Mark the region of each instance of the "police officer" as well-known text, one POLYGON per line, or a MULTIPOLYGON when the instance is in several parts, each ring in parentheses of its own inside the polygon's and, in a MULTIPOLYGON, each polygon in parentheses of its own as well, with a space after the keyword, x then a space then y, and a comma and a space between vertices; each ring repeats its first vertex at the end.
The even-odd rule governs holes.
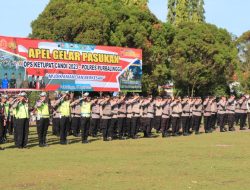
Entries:
POLYGON ((49 109, 49 105, 47 97, 47 94, 44 92, 43 91, 40 95, 40 99, 36 102, 35 107, 35 108, 37 111, 37 128, 39 144, 39 147, 46 147, 48 146, 46 142, 46 138, 49 125, 49 120, 50 116, 49 109))
POLYGON ((182 126, 183 136, 187 136, 189 135, 190 125, 190 121, 191 111, 190 113, 191 105, 189 99, 189 97, 185 97, 182 101, 181 104, 182 102, 182 113, 181 118, 182 126))
POLYGON ((58 99, 54 105, 55 106, 59 106, 60 116, 60 144, 64 145, 68 144, 67 137, 68 130, 70 129, 70 101, 68 92, 63 92, 61 97, 58 99))
POLYGON ((5 121, 6 123, 5 119, 5 117, 4 110, 5 112, 4 105, 4 97, 3 97, 4 95, 1 96, 0 109, 0 144, 3 144, 5 142, 4 135, 4 131, 5 121))
POLYGON ((81 109, 80 102, 78 101, 79 99, 80 98, 76 99, 74 100, 76 101, 74 101, 70 104, 71 108, 71 128, 73 132, 73 136, 78 137, 80 136, 80 132, 81 116, 81 109))
POLYGON ((136 139, 137 137, 137 133, 139 129, 140 123, 139 124, 140 120, 140 96, 137 94, 136 93, 131 103, 132 105, 132 116, 130 136, 132 139, 136 139))
POLYGON ((58 136, 56 137, 60 137, 60 112, 59 107, 60 109, 59 105, 61 104, 58 104, 58 98, 59 100, 58 96, 54 96, 52 100, 51 100, 52 116, 52 125, 53 123, 52 130, 52 134, 58 136))
POLYGON ((250 128, 250 102, 249 95, 247 95, 247 113, 248 125, 249 130, 250 128))
POLYGON ((109 141, 113 140, 112 138, 113 134, 113 130, 110 127, 110 123, 112 114, 111 107, 112 107, 111 100, 109 95, 106 95, 104 99, 104 100, 101 101, 100 104, 102 108, 101 122, 101 126, 103 137, 103 141, 109 141))
POLYGON ((100 104, 100 98, 95 97, 91 102, 91 111, 90 128, 90 133, 93 137, 97 137, 98 132, 100 129, 100 117, 101 119, 100 112, 100 107, 99 102, 100 104))
POLYGON ((228 120, 229 131, 235 131, 234 125, 235 117, 235 96, 233 95, 231 95, 227 102, 226 107, 226 112, 228 120))
POLYGON ((114 131, 110 134, 114 135, 110 137, 113 139, 114 139, 114 136, 117 135, 118 121, 118 98, 116 97, 112 97, 111 99, 112 109, 111 107, 112 112, 111 110, 112 113, 110 126, 110 130, 114 131))
POLYGON ((194 105, 192 111, 193 123, 196 136, 197 135, 201 134, 200 133, 199 131, 201 123, 202 115, 203 107, 202 103, 202 99, 199 97, 195 99, 194 105))
POLYGON ((220 132, 225 132, 228 130, 225 127, 225 121, 226 107, 226 103, 227 103, 225 95, 224 97, 223 95, 217 105, 218 107, 218 123, 220 127, 220 132))
POLYGON ((212 133, 211 126, 211 120, 212 112, 211 108, 212 104, 212 98, 208 97, 204 100, 203 104, 204 118, 204 125, 205 133, 212 133))
POLYGON ((179 97, 175 97, 175 98, 170 105, 171 120, 172 128, 172 135, 174 136, 178 136, 178 134, 180 127, 180 119, 182 112, 182 106, 180 100, 180 98, 179 97))
POLYGON ((80 101, 81 109, 81 122, 82 138, 82 143, 85 144, 89 143, 88 139, 90 123, 91 113, 91 100, 89 96, 89 93, 85 93, 84 92, 83 97, 80 101))
POLYGON ((16 146, 21 149, 22 148, 26 148, 27 146, 28 141, 29 125, 29 115, 28 100, 27 95, 25 92, 21 92, 13 105, 13 108, 16 108, 16 146))
POLYGON ((161 102, 162 107, 162 111, 161 126, 162 137, 165 138, 163 137, 168 137, 170 136, 169 131, 171 125, 170 120, 170 107, 171 99, 168 97, 164 97, 162 103, 161 102))
POLYGON ((7 101, 8 97, 9 96, 5 94, 1 96, 1 102, 3 109, 3 119, 4 123, 3 121, 2 133, 0 139, 3 139, 1 140, 0 140, 3 144, 4 143, 7 141, 7 133, 8 125, 9 121, 8 123, 9 115, 9 103, 7 101))
POLYGON ((212 114, 211 112, 211 129, 214 130, 216 129, 216 125, 217 115, 217 105, 216 98, 214 97, 212 97, 211 110, 212 114))
POLYGON ((162 98, 159 96, 157 96, 154 102, 155 108, 154 106, 155 112, 154 120, 153 124, 154 122, 154 127, 157 133, 159 133, 161 128, 161 124, 162 110, 162 98))
POLYGON ((245 126, 246 122, 247 114, 247 100, 246 96, 242 96, 240 100, 238 102, 239 106, 239 110, 240 124, 240 130, 246 130, 245 126))
POLYGON ((117 101, 118 107, 118 138, 121 140, 126 139, 125 135, 126 133, 126 108, 125 95, 121 95, 118 102, 117 101))
POLYGON ((12 104, 11 104, 14 99, 12 96, 11 97, 10 96, 8 100, 9 106, 9 126, 8 124, 9 128, 9 130, 8 128, 9 135, 13 135, 14 125, 14 120, 13 111, 12 104))
POLYGON ((152 125, 152 121, 154 117, 154 102, 152 96, 148 96, 144 101, 143 100, 141 104, 142 110, 142 118, 144 119, 143 124, 143 126, 144 138, 150 138, 151 136, 152 125))

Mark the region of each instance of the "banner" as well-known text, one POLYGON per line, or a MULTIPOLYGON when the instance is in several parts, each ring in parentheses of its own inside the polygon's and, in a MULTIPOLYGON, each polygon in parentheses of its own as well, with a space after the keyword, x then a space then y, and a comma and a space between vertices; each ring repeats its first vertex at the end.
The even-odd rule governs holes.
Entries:
POLYGON ((1 90, 8 89, 29 89, 51 91, 110 91, 114 92, 125 91, 141 91, 142 65, 142 50, 138 49, 118 47, 104 46, 88 45, 60 42, 56 42, 45 40, 36 40, 25 38, 5 37, 0 35, 0 84, 1 90))

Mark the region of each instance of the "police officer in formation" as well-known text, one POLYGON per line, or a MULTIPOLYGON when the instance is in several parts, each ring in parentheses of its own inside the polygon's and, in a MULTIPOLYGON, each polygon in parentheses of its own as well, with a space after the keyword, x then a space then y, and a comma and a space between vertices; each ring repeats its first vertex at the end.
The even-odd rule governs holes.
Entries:
POLYGON ((63 92, 50 100, 45 92, 41 93, 34 106, 29 105, 27 93, 23 92, 15 96, 2 95, 0 103, 0 144, 7 142, 7 131, 10 135, 14 135, 14 141, 17 148, 26 148, 28 141, 30 111, 36 115, 38 142, 40 147, 47 147, 47 134, 50 121, 52 121, 52 134, 59 137, 60 144, 64 145, 68 144, 67 136, 72 134, 76 137, 80 137, 83 144, 89 143, 88 136, 97 137, 101 133, 103 141, 111 141, 115 139, 119 139, 123 140, 128 138, 135 139, 139 137, 139 132, 142 132, 144 138, 149 138, 153 135, 152 131, 153 127, 157 133, 161 133, 163 138, 173 136, 175 137, 180 135, 187 136, 193 133, 200 134, 201 123, 203 123, 205 133, 212 133, 218 125, 220 132, 235 131, 235 126, 239 120, 240 130, 245 130, 246 122, 248 117, 248 124, 250 127, 250 99, 248 95, 242 95, 237 101, 233 94, 227 99, 224 95, 218 99, 215 97, 207 97, 203 100, 199 97, 192 98, 188 97, 170 97, 166 96, 162 97, 158 96, 154 98, 151 95, 146 97, 140 97, 138 93, 131 96, 122 95, 111 97, 107 94, 101 97, 90 97, 89 93, 82 94, 82 96, 74 97, 67 92, 63 92))

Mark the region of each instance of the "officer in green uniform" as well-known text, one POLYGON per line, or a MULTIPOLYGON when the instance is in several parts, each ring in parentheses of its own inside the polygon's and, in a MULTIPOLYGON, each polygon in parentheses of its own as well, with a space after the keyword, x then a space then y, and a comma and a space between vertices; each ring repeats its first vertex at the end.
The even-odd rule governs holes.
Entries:
POLYGON ((27 146, 28 141, 29 125, 29 116, 28 101, 27 94, 24 92, 23 92, 19 94, 19 97, 18 97, 13 105, 13 108, 16 109, 16 146, 21 149, 22 148, 26 148, 27 146))
POLYGON ((46 147, 48 146, 46 142, 46 138, 49 125, 49 120, 50 116, 49 109, 49 105, 47 99, 47 94, 44 92, 43 91, 40 95, 40 99, 36 102, 35 108, 37 111, 37 128, 39 144, 39 147, 46 147))
POLYGON ((82 143, 86 144, 87 142, 88 144, 88 137, 90 124, 91 110, 91 101, 90 97, 87 96, 90 94, 86 93, 84 94, 83 95, 83 100, 82 98, 80 105, 81 103, 81 122, 82 138, 82 143))
POLYGON ((67 139, 67 131, 70 127, 70 104, 71 102, 69 98, 69 94, 67 92, 63 92, 62 95, 62 97, 57 100, 54 106, 58 106, 60 108, 58 108, 60 112, 60 144, 64 145, 68 144, 67 139))
POLYGON ((9 109, 8 102, 7 104, 8 95, 5 94, 1 96, 1 104, 3 111, 2 109, 2 113, 1 120, 3 121, 2 126, 3 124, 2 129, 2 131, 0 136, 1 136, 0 140, 3 144, 4 143, 7 141, 7 125, 8 121, 9 109))

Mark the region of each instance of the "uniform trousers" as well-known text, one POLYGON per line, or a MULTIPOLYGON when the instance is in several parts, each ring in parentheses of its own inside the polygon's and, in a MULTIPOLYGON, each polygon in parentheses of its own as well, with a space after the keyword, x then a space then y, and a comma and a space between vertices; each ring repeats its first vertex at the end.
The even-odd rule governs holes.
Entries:
POLYGON ((29 120, 28 118, 24 118, 22 119, 16 119, 16 143, 15 143, 18 148, 22 148, 26 146, 28 142, 29 125, 29 120))
POLYGON ((248 126, 250 130, 250 112, 248 112, 247 114, 248 122, 248 126))
POLYGON ((70 127, 70 121, 69 117, 63 116, 62 118, 61 116, 60 123, 60 143, 66 143, 67 141, 67 134, 68 130, 70 127))
POLYGON ((122 137, 125 136, 126 128, 126 118, 125 117, 121 117, 119 118, 118 119, 118 124, 117 122, 118 126, 118 137, 122 137))
POLYGON ((132 117, 131 122, 131 128, 129 136, 133 138, 134 137, 135 137, 138 131, 138 129, 140 125, 139 121, 140 123, 140 117, 132 117))
POLYGON ((110 125, 111 119, 101 119, 101 127, 103 135, 103 139, 104 141, 107 140, 108 137, 112 137, 113 136, 112 132, 114 131, 110 130, 110 125))
POLYGON ((0 144, 4 143, 4 117, 2 116, 0 116, 0 144))
POLYGON ((144 119, 143 125, 142 129, 143 127, 144 137, 149 137, 151 134, 152 126, 152 122, 153 118, 145 117, 146 118, 142 118, 144 119))
POLYGON ((114 138, 114 135, 117 134, 118 122, 118 118, 111 118, 110 129, 110 130, 114 131, 112 133, 113 136, 110 137, 114 138))
POLYGON ((240 113, 236 112, 235 115, 235 121, 236 125, 239 125, 240 117, 240 113))
POLYGON ((128 135, 128 137, 131 133, 132 119, 133 118, 126 118, 126 135, 128 135))
POLYGON ((52 127, 52 134, 58 136, 60 136, 60 118, 53 118, 52 121, 53 126, 52 127))
POLYGON ((233 129, 234 125, 235 118, 235 114, 233 113, 229 113, 227 114, 228 122, 229 130, 232 129, 233 129))
POLYGON ((190 127, 190 116, 183 116, 181 117, 182 129, 183 133, 185 134, 189 133, 190 127))
POLYGON ((244 128, 246 123, 247 113, 241 113, 239 114, 240 120, 240 129, 244 128))
POLYGON ((218 116, 218 125, 220 126, 220 130, 224 129, 225 123, 225 114, 220 114, 216 115, 218 116))
POLYGON ((214 113, 211 115, 211 128, 215 129, 216 125, 217 115, 218 114, 214 113))
POLYGON ((37 121, 37 129, 39 144, 40 145, 46 144, 46 138, 49 125, 49 118, 39 118, 41 119, 37 121))
POLYGON ((161 130, 162 136, 166 136, 164 135, 168 134, 168 132, 170 128, 171 124, 170 121, 170 117, 168 118, 162 118, 161 121, 161 130))
POLYGON ((13 121, 14 117, 12 116, 10 116, 9 120, 8 129, 9 135, 12 135, 13 133, 14 126, 13 121))
POLYGON ((90 117, 81 117, 80 126, 81 124, 82 137, 82 141, 84 141, 88 139, 89 130, 90 124, 90 117))
POLYGON ((180 125, 179 127, 180 123, 180 117, 171 117, 172 131, 172 132, 174 135, 178 133, 179 131, 180 125))
POLYGON ((201 118, 203 117, 199 116, 193 115, 193 123, 195 132, 199 132, 200 127, 201 123, 201 118))
POLYGON ((80 132, 81 118, 79 117, 72 117, 71 122, 71 128, 73 132, 74 137, 75 136, 78 136, 80 132))
POLYGON ((211 130, 211 116, 204 116, 204 126, 205 132, 207 132, 211 130))
POLYGON ((96 136, 98 132, 100 129, 100 118, 91 118, 90 123, 90 133, 92 136, 96 136))
POLYGON ((156 131, 160 131, 161 127, 161 116, 155 116, 153 122, 154 127, 156 131))

